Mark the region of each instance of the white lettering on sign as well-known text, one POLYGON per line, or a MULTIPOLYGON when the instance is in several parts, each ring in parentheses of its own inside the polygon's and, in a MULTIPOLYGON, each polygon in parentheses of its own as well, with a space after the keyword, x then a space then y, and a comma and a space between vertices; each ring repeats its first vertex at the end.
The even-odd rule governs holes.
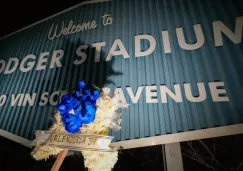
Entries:
POLYGON ((20 64, 20 70, 23 72, 27 72, 31 70, 34 66, 35 65, 35 61, 31 61, 27 62, 27 60, 32 59, 32 60, 36 59, 36 56, 32 54, 30 55, 28 55, 24 58, 23 59, 20 64))
MULTIPOLYGON (((149 104, 154 103, 160 103, 165 104, 169 102, 167 101, 172 101, 177 103, 181 103, 186 100, 190 102, 197 103, 205 101, 206 99, 210 100, 214 102, 226 102, 230 101, 225 88, 224 87, 224 82, 210 82, 208 83, 201 82, 194 84, 189 83, 179 84, 175 84, 171 87, 172 86, 160 85, 161 86, 154 85, 140 86, 134 89, 130 87, 126 87, 125 89, 119 88, 114 89, 114 95, 118 98, 121 103, 126 103, 131 100, 132 103, 136 104, 140 100, 144 100, 144 102, 149 104), (206 90, 206 86, 208 87, 210 94, 207 94, 206 90), (126 99, 127 96, 130 99, 126 99)), ((40 106, 50 105, 54 106, 59 103, 63 95, 67 94, 67 91, 55 91, 51 93, 49 92, 44 92, 41 94, 34 93, 18 94, 17 95, 13 94, 11 96, 11 106, 32 106, 36 104, 40 106), (36 99, 40 99, 40 102, 35 103, 36 99)), ((7 95, 0 95, 0 107, 6 104, 7 100, 7 95)))
POLYGON ((105 13, 102 17, 103 21, 103 25, 111 25, 113 21, 113 17, 112 19, 111 14, 107 14, 105 13))
POLYGON ((243 16, 236 18, 235 33, 234 33, 221 21, 217 21, 213 22, 213 29, 215 42, 215 46, 222 46, 223 44, 223 42, 222 33, 230 39, 233 43, 237 44, 241 43, 242 38, 243 26, 243 16))
POLYGON ((76 65, 79 65, 86 61, 87 57, 87 54, 81 50, 85 50, 89 47, 86 45, 82 45, 79 47, 78 48, 76 51, 77 56, 81 57, 82 58, 78 60, 77 58, 73 63, 76 65))
POLYGON ((168 31, 162 31, 162 37, 164 49, 164 53, 171 53, 171 47, 170 42, 169 35, 168 31))
POLYGON ((67 26, 65 26, 65 22, 63 21, 60 27, 58 24, 55 27, 55 23, 53 23, 49 31, 48 37, 51 41, 52 40, 61 36, 61 35, 74 34, 72 33, 82 32, 88 30, 93 29, 97 27, 97 24, 95 20, 91 21, 85 22, 84 23, 75 25, 72 20, 71 20, 67 26))
POLYGON ((143 88, 141 85, 140 87, 138 87, 137 91, 134 96, 134 92, 133 94, 132 89, 130 87, 126 87, 128 93, 133 103, 137 103, 141 95, 143 88))
POLYGON ((194 25, 195 34, 196 36, 197 42, 193 44, 190 44, 186 43, 184 34, 182 28, 176 28, 177 37, 179 45, 182 49, 189 50, 195 50, 199 48, 203 45, 205 41, 201 26, 200 24, 196 24, 198 25, 194 25))
POLYGON ((95 48, 95 62, 100 62, 101 50, 102 47, 106 45, 106 43, 104 42, 100 42, 96 43, 93 43, 92 46, 93 47, 95 48))
POLYGON ((52 93, 46 92, 45 92, 40 95, 40 99, 39 106, 44 106, 48 104, 48 101, 50 105, 55 105, 60 101, 62 96, 68 93, 65 91, 56 91, 52 93))
POLYGON ((136 57, 147 56, 151 54, 155 50, 156 46, 156 42, 153 36, 149 35, 137 35, 139 36, 135 36, 135 55, 136 57), (141 41, 142 39, 147 40, 149 42, 150 46, 147 50, 142 51, 141 48, 141 41))
POLYGON ((48 54, 49 56, 49 52, 43 52, 45 53, 41 53, 39 59, 37 66, 37 69, 35 70, 41 70, 46 69, 46 63, 48 59, 47 58, 48 54))
POLYGON ((57 67, 62 67, 61 59, 62 59, 64 55, 64 51, 61 49, 59 50, 55 50, 53 53, 51 62, 50 67, 50 68, 54 68, 56 64, 57 67))
MULTIPOLYGON (((19 67, 20 71, 24 72, 28 72, 32 70, 35 66, 37 64, 36 70, 43 70, 47 68, 48 58, 48 57, 50 54, 50 52, 44 52, 40 54, 39 58, 37 58, 34 54, 30 54, 25 57, 20 61, 19 58, 10 58, 7 62, 3 60, 0 60, 0 75, 4 70, 4 74, 10 74, 16 71, 19 65, 19 67)), ((63 58, 64 54, 64 50, 60 49, 58 50, 54 50, 52 56, 50 60, 51 60, 49 68, 51 69, 57 67, 62 67, 61 59, 63 58)))
POLYGON ((4 105, 6 103, 7 97, 6 95, 1 95, 0 98, 0 107, 4 105))
MULTIPOLYGON (((201 82, 197 83, 198 93, 193 94, 192 85, 188 83, 184 83, 182 87, 180 84, 174 84, 174 87, 172 91, 168 86, 164 85, 159 86, 159 91, 158 90, 158 86, 154 85, 155 86, 145 86, 146 93, 146 103, 160 103, 157 97, 159 92, 161 94, 161 103, 168 103, 168 96, 174 101, 178 103, 184 102, 182 96, 183 98, 182 88, 184 88, 184 99, 186 99, 191 102, 202 102, 206 100, 208 98, 210 98, 210 96, 206 94, 205 83, 201 82)), ((224 102, 229 101, 229 99, 226 93, 226 91, 224 87, 224 82, 209 82, 208 86, 210 90, 211 96, 212 101, 217 102, 224 102)), ((137 103, 143 90, 143 87, 139 87, 136 95, 134 96, 130 87, 126 88, 128 94, 130 98, 133 103, 137 103)), ((119 87, 119 92, 121 100, 122 101, 126 101, 123 90, 119 87)), ((115 91, 116 94, 117 92, 118 87, 115 91)))
POLYGON ((146 86, 146 103, 158 103, 157 94, 157 86, 146 86))
POLYGON ((106 61, 110 61, 111 60, 113 56, 121 55, 125 58, 129 58, 129 55, 124 45, 120 39, 116 39, 113 44, 106 59, 106 61), (118 48, 120 50, 115 50, 118 48))
POLYGON ((6 65, 6 62, 3 60, 0 60, 0 72, 1 74, 4 70, 6 65))
POLYGON ((161 98, 162 103, 167 103, 167 95, 171 97, 175 102, 182 102, 183 100, 182 101, 182 96, 181 89, 179 84, 174 84, 174 89, 175 93, 168 88, 168 87, 164 85, 160 86, 161 98))
POLYGON ((194 96, 192 92, 191 84, 187 83, 185 85, 184 83, 185 94, 187 99, 192 102, 201 102, 205 100, 207 95, 206 96, 206 91, 204 83, 197 83, 199 95, 198 96, 194 96))
MULTIPOLYGON (((147 57, 155 51, 157 47, 156 44, 156 39, 152 35, 143 34, 139 35, 135 35, 134 40, 134 46, 135 50, 130 50, 134 54, 129 54, 124 43, 123 43, 121 39, 115 39, 112 45, 107 49, 108 55, 102 58, 102 55, 107 53, 101 53, 101 49, 107 48, 107 43, 103 41, 89 45, 81 44, 76 50, 76 57, 74 61, 70 61, 70 64, 79 65, 83 64, 87 59, 91 53, 87 52, 91 47, 95 49, 95 55, 94 62, 100 62, 103 58, 106 61, 110 61, 115 56, 123 56, 124 59, 129 59, 130 56, 135 57, 147 57), (143 50, 142 47, 143 41, 147 41, 150 46, 143 50)), ((0 59, 0 74, 10 74, 16 71, 19 66, 21 72, 28 72, 35 68, 35 65, 37 65, 36 70, 42 70, 50 68, 50 69, 55 68, 55 66, 59 68, 63 67, 62 60, 65 54, 64 50, 60 49, 58 50, 54 50, 51 56, 50 52, 46 52, 40 53, 39 57, 35 54, 30 54, 25 56, 24 58, 20 57, 11 58, 7 61, 0 59), (22 61, 18 60, 22 58, 22 61), (49 59, 50 55, 51 59, 49 59), (51 60, 51 62, 47 61, 51 60)), ((236 18, 235 32, 231 31, 223 22, 219 21, 213 22, 213 27, 215 46, 223 46, 223 34, 230 39, 233 43, 237 44, 242 42, 243 16, 236 18)), ((193 26, 196 39, 192 44, 187 42, 182 28, 180 27, 175 29, 179 46, 183 49, 188 50, 194 50, 198 49, 204 45, 205 40, 202 27, 199 23, 193 26)), ((168 54, 173 52, 171 41, 170 33, 167 29, 161 32, 163 48, 164 53, 168 54)), ((74 28, 78 29, 79 26, 73 27, 72 21, 67 28, 63 29, 65 34, 70 34, 74 28)), ((87 28, 92 27, 92 24, 83 26, 83 28, 87 28)), ((60 33, 56 33, 57 37, 60 33)), ((165 56, 161 56, 162 59, 165 56)))
POLYGON ((14 72, 17 68, 19 63, 19 59, 17 58, 10 58, 7 64, 4 74, 9 74, 14 72))
POLYGON ((25 94, 22 106, 26 106, 28 103, 28 106, 33 106, 35 101, 36 95, 36 93, 33 93, 32 96, 28 93, 29 94, 25 94))
POLYGON ((57 105, 59 100, 59 97, 61 93, 60 91, 56 91, 52 93, 50 97, 50 104, 53 105, 57 105))
POLYGON ((34 93, 33 92, 32 96, 28 93, 26 94, 18 94, 17 96, 13 94, 11 97, 12 97, 11 102, 11 106, 26 106, 28 103, 28 106, 33 106, 35 102, 36 96, 38 94, 34 93))
POLYGON ((210 90, 213 101, 217 102, 228 101, 229 101, 229 99, 226 94, 226 90, 223 88, 224 84, 224 82, 212 82, 210 83, 209 84, 210 90))
POLYGON ((44 106, 48 103, 48 99, 49 93, 48 92, 44 92, 41 96, 41 98, 39 104, 40 106, 44 106))

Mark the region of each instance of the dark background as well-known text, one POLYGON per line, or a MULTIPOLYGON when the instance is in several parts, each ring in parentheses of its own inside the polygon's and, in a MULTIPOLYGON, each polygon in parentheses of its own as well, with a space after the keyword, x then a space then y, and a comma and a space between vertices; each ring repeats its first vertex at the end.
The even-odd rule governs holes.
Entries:
MULTIPOLYGON (((206 148, 197 140, 189 142, 182 142, 181 145, 184 169, 184 171, 243 171, 243 135, 237 135, 233 136, 230 136, 201 140, 206 146, 206 148), (196 152, 197 154, 189 155, 190 150, 196 152), (203 164, 197 161, 203 161, 203 164), (190 143, 191 147, 187 144, 190 143), (213 157, 209 154, 212 153, 213 157), (197 157, 197 155, 201 156, 197 157)), ((31 149, 2 137, 0 137, 0 171, 50 171, 51 168, 55 161, 55 158, 51 158, 46 161, 36 161, 30 156, 31 149)), ((126 149, 119 152, 119 159, 114 168, 113 171, 164 171, 162 145, 153 146, 133 149, 126 149)), ((82 154, 81 156, 79 152, 76 154, 66 157, 59 171, 70 171, 74 170, 79 171, 85 171, 82 154)))
POLYGON ((1 21, 0 30, 0 37, 4 37, 3 36, 20 29, 31 24, 50 16, 68 8, 80 3, 85 0, 69 0, 65 1, 59 0, 31 0, 33 1, 27 0, 13 0, 9 1, 0 1, 0 23, 1 21))
MULTIPOLYGON (((54 163, 56 158, 51 157, 47 161, 41 160, 43 161, 36 161, 31 157, 30 152, 31 154, 31 149, 22 145, 16 143, 0 136, 0 171, 50 171, 54 163)), ((163 171, 163 165, 162 146, 153 146, 149 147, 125 150, 121 151, 119 155, 119 160, 115 166, 114 171, 149 171, 147 170, 156 171, 163 171)), ((59 171, 85 171, 83 159, 82 155, 78 152, 71 156, 67 156, 64 161, 59 171)))

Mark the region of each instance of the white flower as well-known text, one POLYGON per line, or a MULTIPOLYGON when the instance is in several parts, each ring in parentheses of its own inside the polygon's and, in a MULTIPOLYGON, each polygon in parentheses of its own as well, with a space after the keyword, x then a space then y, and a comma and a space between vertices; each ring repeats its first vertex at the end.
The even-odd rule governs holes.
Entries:
POLYGON ((98 109, 101 108, 101 109, 105 107, 105 104, 103 99, 101 98, 99 98, 96 103, 96 105, 98 109))
POLYGON ((103 88, 102 89, 102 90, 104 94, 105 95, 109 95, 110 92, 110 88, 106 87, 105 87, 103 88))
POLYGON ((112 117, 111 120, 109 127, 110 128, 114 130, 120 130, 121 128, 120 123, 121 125, 121 113, 114 112, 112 117))
POLYGON ((60 148, 51 147, 43 145, 44 146, 38 146, 33 150, 31 154, 33 157, 34 158, 37 160, 41 160, 43 159, 47 160, 51 155, 56 155, 60 153, 60 152, 64 150, 60 148))
POLYGON ((75 116, 75 111, 73 109, 69 111, 70 114, 74 114, 75 116))
POLYGON ((93 171, 109 171, 113 168, 116 163, 118 159, 118 153, 117 151, 111 152, 107 152, 89 151, 82 151, 82 153, 84 157, 84 161, 85 167, 86 167, 93 171))

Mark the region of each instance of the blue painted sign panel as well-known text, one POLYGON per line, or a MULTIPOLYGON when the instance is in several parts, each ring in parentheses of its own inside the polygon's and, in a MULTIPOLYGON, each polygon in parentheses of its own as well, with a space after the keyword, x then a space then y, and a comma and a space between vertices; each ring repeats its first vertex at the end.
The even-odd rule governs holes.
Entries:
POLYGON ((122 110, 122 127, 121 131, 109 133, 118 141, 148 137, 235 124, 243 123, 243 101, 241 97, 243 93, 243 81, 241 77, 243 73, 243 49, 242 40, 243 20, 242 1, 224 0, 211 1, 189 0, 184 1, 168 0, 116 0, 82 5, 39 23, 0 40, 0 128, 28 139, 33 139, 35 130, 46 130, 50 126, 55 108, 61 95, 75 88, 78 80, 84 80, 90 85, 94 84, 99 87, 109 87, 114 92, 119 94, 121 99, 130 104, 130 108, 122 110))

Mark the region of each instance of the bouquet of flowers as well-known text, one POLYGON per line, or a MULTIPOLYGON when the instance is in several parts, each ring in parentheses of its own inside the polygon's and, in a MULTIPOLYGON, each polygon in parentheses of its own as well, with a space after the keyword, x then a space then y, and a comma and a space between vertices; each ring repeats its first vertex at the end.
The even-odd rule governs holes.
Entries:
MULTIPOLYGON (((58 132, 63 132, 87 134, 104 135, 104 136, 108 135, 109 129, 117 130, 121 130, 121 114, 116 111, 120 108, 127 108, 128 104, 122 103, 117 95, 111 96, 110 93, 110 89, 108 88, 98 89, 100 88, 90 89, 85 85, 84 81, 79 81, 79 85, 78 90, 71 94, 64 95, 61 99, 61 103, 56 106, 57 111, 55 115, 55 121, 49 131, 58 132)), ((81 152, 84 157, 84 162, 85 166, 93 171, 110 171, 114 166, 118 159, 118 154, 117 150, 110 152, 94 151, 82 150, 81 152)), ((52 155, 56 155, 65 149, 56 147, 52 147, 45 143, 39 143, 36 147, 31 153, 33 157, 37 160, 48 159, 52 155)))

